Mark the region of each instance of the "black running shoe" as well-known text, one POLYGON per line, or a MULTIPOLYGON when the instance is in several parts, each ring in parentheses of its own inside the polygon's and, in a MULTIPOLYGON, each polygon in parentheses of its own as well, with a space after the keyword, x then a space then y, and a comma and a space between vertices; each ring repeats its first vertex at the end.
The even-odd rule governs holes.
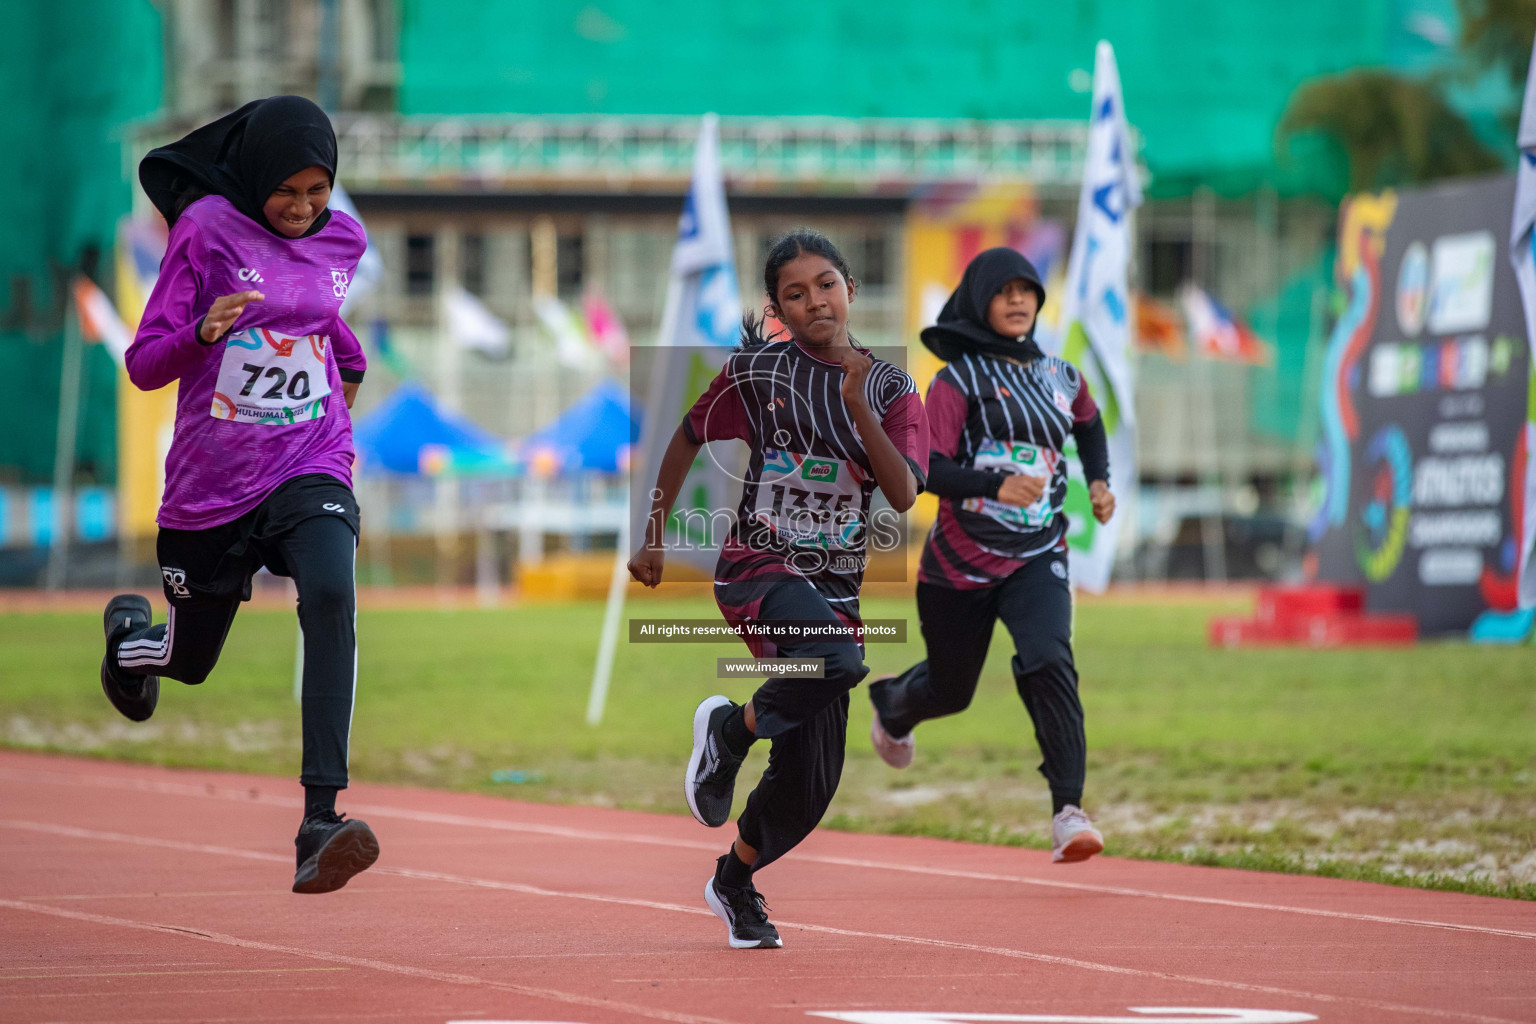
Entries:
POLYGON ((104 693, 115 708, 130 721, 140 722, 150 719, 157 705, 159 692, 159 676, 137 675, 124 670, 117 665, 117 649, 123 638, 134 631, 148 627, 152 621, 152 610, 148 599, 136 594, 122 594, 109 600, 104 613, 104 628, 106 639, 106 654, 101 665, 101 682, 104 693))
POLYGON ((688 805, 696 820, 709 827, 719 827, 728 821, 732 806, 735 780, 743 759, 731 753, 726 745, 722 729, 725 720, 737 706, 725 696, 716 695, 705 700, 697 707, 693 721, 693 746, 685 778, 685 793, 688 805))
POLYGON ((711 910, 728 925, 729 946, 740 949, 761 948, 782 948, 782 941, 775 927, 768 919, 766 912, 768 908, 762 895, 750 884, 743 887, 724 886, 718 879, 719 871, 725 860, 723 855, 717 864, 717 873, 706 883, 705 900, 711 910))
POLYGON ((344 820, 344 816, 327 810, 305 818, 295 839, 297 868, 292 891, 296 893, 315 894, 331 892, 341 888, 354 876, 369 867, 377 860, 380 850, 376 837, 365 823, 359 820, 344 820))

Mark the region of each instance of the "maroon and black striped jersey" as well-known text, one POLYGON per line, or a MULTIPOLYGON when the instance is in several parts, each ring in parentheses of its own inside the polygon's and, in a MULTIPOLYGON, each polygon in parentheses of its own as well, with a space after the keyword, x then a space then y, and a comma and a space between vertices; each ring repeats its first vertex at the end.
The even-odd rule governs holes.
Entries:
POLYGON ((991 585, 1010 574, 1033 557, 1064 544, 1066 525, 1063 510, 1067 489, 1067 468, 1062 449, 1074 425, 1091 421, 1098 410, 1079 371, 1068 361, 1048 356, 1021 364, 968 352, 951 361, 937 373, 926 396, 933 452, 947 456, 962 467, 1046 477, 1048 482, 1040 500, 1025 508, 985 497, 940 497, 939 513, 926 540, 918 580, 963 590, 991 585))
MULTIPOLYGON (((683 433, 695 443, 736 438, 748 443, 750 457, 735 521, 718 561, 717 584, 746 579, 804 578, 835 607, 856 621, 856 603, 864 572, 869 534, 897 539, 896 523, 870 522, 871 497, 877 486, 866 450, 839 390, 844 376, 840 363, 823 360, 791 340, 766 343, 736 350, 682 422, 683 433)), ((925 480, 930 446, 926 416, 912 378, 902 369, 877 357, 865 381, 865 399, 899 452, 907 459, 920 486, 925 480)))

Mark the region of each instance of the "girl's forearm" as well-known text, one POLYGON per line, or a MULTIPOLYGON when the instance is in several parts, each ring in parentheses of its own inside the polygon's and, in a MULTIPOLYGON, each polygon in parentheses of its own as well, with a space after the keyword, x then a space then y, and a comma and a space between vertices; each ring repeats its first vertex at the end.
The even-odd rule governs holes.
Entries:
POLYGON ((689 471, 702 445, 691 442, 680 424, 674 433, 663 456, 658 472, 656 483, 651 495, 652 501, 644 544, 650 547, 660 547, 665 536, 665 525, 689 471))
POLYGON ((909 465, 891 440, 881 423, 866 404, 860 403, 851 410, 877 483, 896 512, 906 512, 916 500, 917 483, 909 465))

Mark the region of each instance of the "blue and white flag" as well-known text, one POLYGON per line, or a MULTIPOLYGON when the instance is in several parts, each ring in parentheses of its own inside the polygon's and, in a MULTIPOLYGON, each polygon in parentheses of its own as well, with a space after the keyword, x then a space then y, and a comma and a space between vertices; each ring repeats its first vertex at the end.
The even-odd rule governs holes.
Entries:
MULTIPOLYGON (((720 166, 718 120, 712 113, 703 117, 694 156, 691 185, 684 204, 672 257, 662 323, 643 409, 641 457, 634 466, 638 486, 632 490, 631 547, 642 543, 650 505, 649 490, 676 425, 722 367, 739 339, 742 313, 724 185, 720 166)), ((712 574, 727 524, 740 495, 739 452, 711 450, 726 445, 708 445, 690 471, 679 494, 668 556, 712 574)))
MULTIPOLYGON (((1137 480, 1128 270, 1130 251, 1130 213, 1142 202, 1133 145, 1123 106, 1119 76, 1111 44, 1102 40, 1097 45, 1086 167, 1063 295, 1060 333, 1055 353, 1081 368, 1099 406, 1107 434, 1113 487, 1122 498, 1135 491, 1137 480)), ((1109 583, 1124 508, 1107 524, 1097 524, 1086 505, 1084 491, 1076 501, 1069 489, 1068 509, 1072 516, 1068 540, 1073 581, 1090 591, 1101 592, 1109 583)))
MULTIPOLYGON (((1516 191, 1511 228, 1510 256, 1523 301, 1527 329, 1528 349, 1536 340, 1536 248, 1536 155, 1536 62, 1532 63, 1527 82, 1517 137, 1519 150, 1516 191)), ((1523 524, 1517 582, 1519 607, 1536 609, 1536 359, 1528 359, 1530 378, 1524 439, 1526 462, 1524 476, 1523 515, 1518 518, 1523 524)))

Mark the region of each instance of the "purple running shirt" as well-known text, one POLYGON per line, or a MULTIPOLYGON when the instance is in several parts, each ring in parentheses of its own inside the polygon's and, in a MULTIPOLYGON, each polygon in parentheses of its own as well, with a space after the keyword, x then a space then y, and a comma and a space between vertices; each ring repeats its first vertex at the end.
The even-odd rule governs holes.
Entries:
POLYGON ((125 362, 130 378, 142 390, 153 390, 179 380, 173 439, 166 460, 166 485, 157 521, 164 528, 198 530, 225 524, 250 511, 282 483, 304 474, 326 473, 350 486, 354 453, 350 418, 342 393, 342 378, 359 381, 367 363, 357 339, 338 312, 367 240, 358 222, 334 208, 322 230, 304 238, 284 239, 241 213, 225 198, 215 195, 197 200, 183 212, 172 229, 159 275, 125 362), (224 336, 209 346, 198 337, 198 325, 217 297, 249 290, 262 291, 266 300, 250 303, 224 336))

